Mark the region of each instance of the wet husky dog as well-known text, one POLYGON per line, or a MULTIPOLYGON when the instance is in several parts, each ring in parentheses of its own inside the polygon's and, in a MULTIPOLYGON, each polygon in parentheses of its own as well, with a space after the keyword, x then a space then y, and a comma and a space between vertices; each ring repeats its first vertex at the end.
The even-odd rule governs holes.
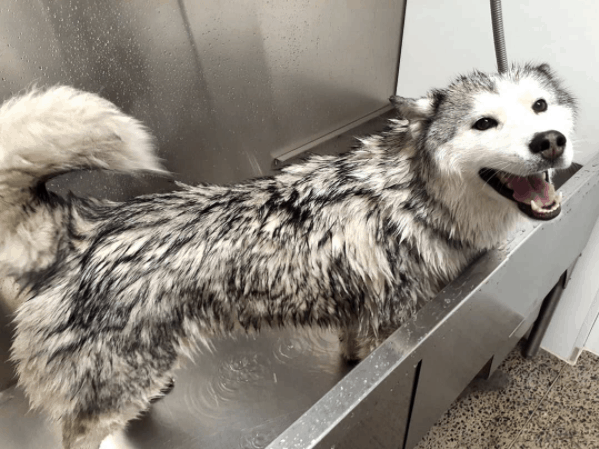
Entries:
POLYGON ((21 383, 34 407, 42 408, 61 423, 65 449, 97 449, 104 438, 146 409, 151 401, 169 383, 179 357, 188 355, 195 342, 208 342, 213 335, 270 326, 316 326, 340 329, 345 358, 362 359, 421 305, 430 299, 480 253, 499 244, 520 217, 551 219, 560 213, 560 198, 544 173, 549 169, 569 167, 573 157, 572 138, 575 105, 572 97, 558 82, 547 65, 525 65, 503 75, 475 72, 419 99, 392 98, 400 117, 379 135, 361 139, 358 147, 341 156, 314 156, 273 176, 228 186, 202 185, 168 193, 142 196, 120 203, 70 196, 64 199, 46 190, 44 183, 55 175, 85 167, 121 171, 162 171, 144 126, 98 96, 64 87, 32 92, 6 102, 0 109, 0 274, 18 279, 26 288, 16 319, 17 332, 12 351, 21 383))

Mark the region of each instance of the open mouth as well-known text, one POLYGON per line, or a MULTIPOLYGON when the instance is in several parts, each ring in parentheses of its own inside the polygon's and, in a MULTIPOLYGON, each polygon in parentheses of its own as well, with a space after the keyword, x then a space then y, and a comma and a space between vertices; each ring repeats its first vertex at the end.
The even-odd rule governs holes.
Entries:
POLYGON ((479 174, 481 178, 501 195, 517 203, 519 209, 529 217, 540 220, 550 220, 558 216, 561 211, 561 206, 562 196, 561 192, 556 193, 554 186, 549 181, 547 172, 536 173, 525 177, 512 174, 498 170, 485 168, 480 170, 479 174))

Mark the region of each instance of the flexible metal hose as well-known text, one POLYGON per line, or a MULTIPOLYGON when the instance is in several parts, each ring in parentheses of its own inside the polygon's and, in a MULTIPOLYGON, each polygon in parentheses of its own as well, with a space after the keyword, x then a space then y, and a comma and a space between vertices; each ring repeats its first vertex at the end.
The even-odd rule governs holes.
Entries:
POLYGON ((502 12, 501 5, 501 0, 490 0, 493 34, 497 64, 499 73, 506 73, 508 70, 508 64, 503 26, 502 12))

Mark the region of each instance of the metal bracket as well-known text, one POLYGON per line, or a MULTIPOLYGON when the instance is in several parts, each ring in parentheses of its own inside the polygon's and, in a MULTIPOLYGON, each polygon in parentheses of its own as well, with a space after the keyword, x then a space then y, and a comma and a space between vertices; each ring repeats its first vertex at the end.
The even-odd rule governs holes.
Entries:
POLYGON ((538 316, 533 325, 525 347, 523 349, 523 356, 527 358, 532 358, 536 356, 540 348, 541 343, 544 336, 559 302, 563 291, 569 282, 574 268, 580 257, 580 253, 573 262, 563 274, 555 285, 544 299, 539 312, 538 316))
POLYGON ((572 273, 582 254, 583 253, 581 253, 568 268, 566 271, 566 276, 564 280, 563 286, 564 290, 567 286, 572 276, 572 273))

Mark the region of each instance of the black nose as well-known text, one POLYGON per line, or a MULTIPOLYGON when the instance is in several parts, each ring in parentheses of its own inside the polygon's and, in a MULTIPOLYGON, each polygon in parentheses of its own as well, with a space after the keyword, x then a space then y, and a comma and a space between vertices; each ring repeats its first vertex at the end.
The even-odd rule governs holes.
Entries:
POLYGON ((542 132, 535 134, 529 145, 530 151, 534 154, 540 153, 542 157, 550 161, 558 159, 564 151, 567 140, 565 136, 558 131, 552 130, 548 131, 542 132))

